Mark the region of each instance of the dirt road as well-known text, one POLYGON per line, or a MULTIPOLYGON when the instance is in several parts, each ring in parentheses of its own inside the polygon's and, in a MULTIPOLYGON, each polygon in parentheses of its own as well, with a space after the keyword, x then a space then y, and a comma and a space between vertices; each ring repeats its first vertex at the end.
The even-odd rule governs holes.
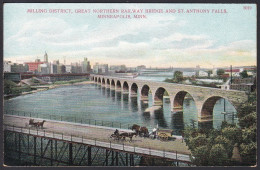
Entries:
MULTIPOLYGON (((190 154, 188 148, 182 140, 177 138, 173 141, 168 141, 164 142, 157 139, 153 139, 140 137, 133 137, 133 141, 129 143, 129 138, 127 138, 127 141, 117 141, 110 138, 110 135, 114 132, 116 128, 98 126, 83 124, 67 122, 57 121, 51 120, 47 120, 44 124, 44 128, 38 130, 44 131, 42 130, 58 133, 62 133, 65 135, 71 135, 91 139, 95 139, 99 141, 108 142, 110 141, 114 143, 125 143, 125 145, 129 145, 138 147, 155 149, 158 150, 163 150, 171 152, 176 152, 184 154, 190 154)), ((4 115, 4 124, 17 126, 20 127, 28 127, 30 117, 15 116, 11 115, 4 115)), ((119 129, 119 132, 129 132, 132 130, 124 129, 119 129)), ((42 121, 43 119, 34 118, 34 121, 42 121)), ((36 129, 33 126, 32 129, 36 129)))

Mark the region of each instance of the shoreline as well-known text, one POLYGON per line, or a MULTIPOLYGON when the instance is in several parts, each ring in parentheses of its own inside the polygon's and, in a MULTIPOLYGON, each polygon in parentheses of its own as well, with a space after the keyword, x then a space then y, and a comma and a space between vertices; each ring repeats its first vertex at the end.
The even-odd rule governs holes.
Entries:
MULTIPOLYGON (((52 89, 58 88, 64 86, 79 85, 93 84, 94 82, 95 81, 90 81, 86 80, 88 81, 79 82, 71 84, 72 83, 64 84, 56 84, 46 85, 46 87, 41 88, 27 92, 22 92, 21 94, 15 95, 4 96, 4 100, 7 100, 15 98, 19 96, 22 96, 35 93, 42 91, 46 91, 52 89)), ((32 86, 35 88, 37 88, 37 86, 32 86)))

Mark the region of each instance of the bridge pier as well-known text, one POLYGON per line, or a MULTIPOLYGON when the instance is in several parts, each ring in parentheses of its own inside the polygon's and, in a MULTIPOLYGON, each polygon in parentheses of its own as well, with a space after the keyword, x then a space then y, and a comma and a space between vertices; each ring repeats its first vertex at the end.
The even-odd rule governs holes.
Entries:
POLYGON ((110 88, 111 90, 115 90, 116 89, 114 85, 111 85, 110 88))
POLYGON ((213 121, 213 115, 209 115, 207 116, 202 116, 198 117, 198 122, 206 122, 213 121))
POLYGON ((148 101, 149 100, 148 96, 142 96, 141 95, 140 100, 144 101, 148 101))
POLYGON ((183 107, 181 106, 177 107, 174 107, 170 110, 174 113, 183 111, 183 107))
POLYGON ((163 106, 163 100, 156 98, 154 98, 153 101, 153 106, 163 106))
POLYGON ((123 94, 129 94, 129 89, 125 88, 123 88, 122 91, 123 94))
POLYGON ((130 97, 137 97, 139 95, 137 93, 133 92, 131 92, 130 95, 130 97))

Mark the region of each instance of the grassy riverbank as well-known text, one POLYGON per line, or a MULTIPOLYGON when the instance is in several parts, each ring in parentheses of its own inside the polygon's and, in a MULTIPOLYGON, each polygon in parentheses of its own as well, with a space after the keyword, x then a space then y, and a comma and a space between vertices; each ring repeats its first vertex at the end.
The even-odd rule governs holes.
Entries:
POLYGON ((87 79, 75 79, 77 80, 61 81, 56 81, 56 82, 52 84, 44 85, 44 87, 40 86, 33 86, 25 85, 21 86, 9 80, 4 80, 4 95, 5 93, 4 99, 8 99, 22 95, 25 95, 47 90, 57 88, 63 86, 78 85, 85 84, 89 84, 93 83, 93 82, 87 79), (40 87, 42 88, 39 88, 40 87))
POLYGON ((57 81, 52 84, 56 85, 69 84, 73 84, 82 82, 91 81, 87 79, 74 79, 76 80, 62 81, 57 81))

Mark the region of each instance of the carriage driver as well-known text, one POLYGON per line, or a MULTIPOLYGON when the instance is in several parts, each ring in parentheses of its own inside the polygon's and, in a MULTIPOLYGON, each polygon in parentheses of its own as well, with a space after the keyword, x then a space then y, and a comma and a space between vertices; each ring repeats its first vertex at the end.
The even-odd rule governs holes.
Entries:
POLYGON ((118 134, 119 134, 119 132, 117 128, 114 133, 115 135, 118 134))
POLYGON ((155 139, 157 135, 156 133, 157 129, 155 127, 150 134, 149 133, 149 137, 151 135, 153 135, 154 140, 155 139))

